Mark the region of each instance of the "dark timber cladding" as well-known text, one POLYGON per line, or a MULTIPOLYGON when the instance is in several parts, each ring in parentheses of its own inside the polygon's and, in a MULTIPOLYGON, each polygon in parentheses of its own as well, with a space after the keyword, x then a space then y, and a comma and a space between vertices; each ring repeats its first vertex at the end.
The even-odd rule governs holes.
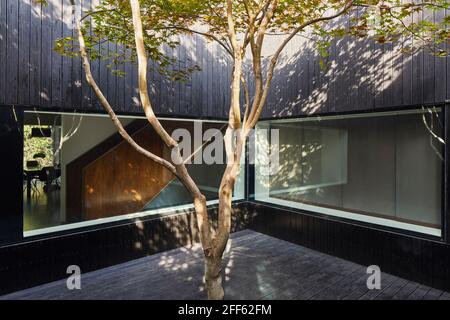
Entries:
MULTIPOLYGON (((295 37, 292 41, 291 46, 284 51, 274 75, 271 92, 263 116, 265 118, 293 116, 315 113, 328 113, 377 109, 413 105, 441 103, 450 97, 450 85, 447 79, 447 74, 450 68, 447 64, 448 58, 436 57, 427 50, 421 50, 414 54, 400 54, 401 44, 390 44, 380 45, 368 40, 359 40, 351 38, 333 40, 330 49, 330 56, 327 61, 327 66, 324 70, 319 67, 319 57, 312 44, 302 37, 295 37)), ((431 15, 430 19, 442 19, 439 15, 431 15)))
MULTIPOLYGON (((323 113, 374 109, 401 106, 439 103, 450 98, 450 86, 447 80, 447 74, 450 69, 447 58, 435 57, 426 50, 413 54, 400 54, 401 44, 378 45, 369 40, 343 39, 333 41, 326 69, 320 69, 319 58, 313 44, 302 37, 295 37, 283 52, 276 70, 271 90, 263 117, 269 117, 302 115, 308 113, 323 113)), ((0 105, 17 105, 95 111, 101 108, 85 81, 80 60, 62 57, 52 49, 57 38, 74 35, 74 30, 65 21, 69 20, 71 9, 69 0, 48 0, 49 6, 42 6, 31 0, 1 0, 0 8, 0 105)), ((230 59, 221 47, 200 37, 181 38, 182 47, 167 52, 180 59, 179 68, 185 68, 195 64, 201 67, 202 71, 194 73, 187 83, 173 83, 162 78, 158 73, 153 71, 154 63, 149 63, 149 86, 156 111, 162 115, 197 116, 217 118, 226 118, 229 101, 228 91, 231 67, 230 59)), ((113 76, 107 69, 107 61, 92 61, 93 75, 115 109, 120 112, 140 112, 136 78, 137 66, 128 64, 118 67, 127 72, 124 77, 113 76)), ((266 43, 268 53, 280 44, 279 36, 267 36, 266 43)), ((85 10, 94 8, 101 0, 83 0, 83 6, 85 10)), ((114 53, 121 48, 113 43, 104 43, 106 50, 114 53)), ((443 13, 430 15, 429 19, 440 20, 443 13)))
MULTIPOLYGON (((45 108, 87 111, 97 111, 102 109, 85 80, 80 58, 63 57, 53 50, 56 39, 69 36, 77 36, 69 23, 72 10, 69 0, 47 0, 48 6, 39 5, 33 0, 0 0, 0 105, 15 105, 45 108)), ((227 57, 215 43, 208 43, 200 37, 190 36, 181 40, 182 46, 174 50, 167 50, 170 54, 179 58, 178 68, 185 69, 195 64, 200 66, 203 70, 192 75, 187 83, 167 81, 154 71, 155 63, 149 63, 148 78, 155 111, 161 115, 177 115, 181 116, 221 118, 226 116, 228 97, 226 90, 219 90, 218 86, 227 84, 231 69, 227 57)), ((108 61, 91 61, 91 66, 94 77, 116 111, 127 113, 141 112, 137 87, 137 65, 125 64, 117 68, 126 72, 125 77, 118 77, 111 74, 107 67, 108 61)), ((93 9, 101 0, 82 0, 83 10, 93 9)), ((105 42, 104 47, 110 54, 122 49, 118 45, 105 42)))
POLYGON ((3 188, 1 198, 3 203, 0 212, 0 243, 4 243, 8 241, 16 241, 20 239, 23 229, 22 202, 20 198, 22 193, 22 181, 23 173, 22 169, 23 149, 23 141, 21 125, 23 121, 23 112, 18 108, 14 108, 0 107, 0 145, 3 149, 1 157, 1 163, 4 169, 0 171, 0 179, 7 187, 3 188))

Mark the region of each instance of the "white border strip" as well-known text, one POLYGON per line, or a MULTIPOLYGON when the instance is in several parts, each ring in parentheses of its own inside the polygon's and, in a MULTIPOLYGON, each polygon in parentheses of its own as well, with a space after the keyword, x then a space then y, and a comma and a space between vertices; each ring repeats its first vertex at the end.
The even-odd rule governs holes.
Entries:
POLYGON ((441 237, 441 229, 421 226, 403 222, 396 221, 384 218, 376 217, 360 214, 334 209, 311 205, 301 203, 292 201, 279 199, 271 197, 255 197, 256 200, 268 203, 280 205, 287 207, 295 208, 312 212, 315 212, 327 215, 365 222, 378 225, 412 231, 431 235, 441 237))
MULTIPOLYGON (((287 123, 311 122, 316 121, 321 121, 342 119, 359 118, 365 118, 376 117, 397 115, 418 114, 428 113, 430 108, 424 107, 424 110, 420 109, 413 109, 393 111, 375 112, 362 113, 342 115, 311 116, 300 117, 298 118, 274 119, 269 119, 261 120, 259 124, 264 123, 270 124, 287 123)), ((442 107, 434 107, 435 111, 440 112, 442 111, 442 107)))
MULTIPOLYGON (((24 237, 28 237, 57 232, 70 230, 74 230, 79 228, 93 226, 107 223, 116 222, 147 217, 160 214, 171 213, 178 214, 184 211, 190 210, 194 208, 193 204, 186 204, 182 205, 163 208, 129 214, 121 215, 93 220, 86 221, 67 224, 57 226, 26 231, 22 232, 24 237)), ((207 206, 211 205, 218 204, 219 200, 211 200, 206 202, 207 206)), ((242 200, 242 197, 233 197, 232 201, 242 200)))

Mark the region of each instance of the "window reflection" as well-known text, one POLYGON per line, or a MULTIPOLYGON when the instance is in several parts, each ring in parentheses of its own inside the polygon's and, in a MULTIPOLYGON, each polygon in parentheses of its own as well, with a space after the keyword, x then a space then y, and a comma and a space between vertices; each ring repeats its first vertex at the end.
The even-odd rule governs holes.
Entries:
MULTIPOLYGON (((69 228, 127 218, 134 214, 141 215, 159 213, 161 209, 169 209, 192 204, 192 198, 185 188, 169 171, 137 152, 117 134, 116 129, 109 118, 97 115, 62 114, 26 112, 24 120, 24 185, 23 194, 25 235, 34 235, 34 231, 43 232, 59 230, 58 226, 69 228)), ((120 119, 126 129, 139 145, 164 158, 170 159, 170 153, 145 119, 125 117, 120 119)), ((192 164, 187 165, 189 172, 209 201, 216 201, 219 182, 225 168, 223 164, 192 164)), ((188 120, 166 120, 162 123, 169 133, 178 128, 184 128, 189 131, 193 131, 193 122, 188 120)), ((243 198, 244 172, 235 187, 235 198, 243 198)), ((203 122, 201 128, 204 132, 210 128, 222 128, 224 123, 216 122, 203 122)))
POLYGON ((441 226, 441 207, 443 148, 443 128, 440 109, 431 109, 362 115, 325 117, 320 119, 274 120, 262 125, 274 129, 279 129, 279 169, 276 174, 268 177, 258 174, 258 163, 256 167, 256 199, 264 201, 274 202, 327 214, 349 217, 355 219, 439 235, 441 226))

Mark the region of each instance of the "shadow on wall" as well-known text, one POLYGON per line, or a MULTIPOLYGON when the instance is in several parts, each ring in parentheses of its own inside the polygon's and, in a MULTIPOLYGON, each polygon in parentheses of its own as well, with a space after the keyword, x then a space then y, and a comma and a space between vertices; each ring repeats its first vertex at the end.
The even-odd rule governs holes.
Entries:
MULTIPOLYGON (((281 117, 320 113, 330 113, 354 110, 364 110, 406 105, 444 102, 448 91, 446 80, 446 58, 433 56, 427 48, 413 54, 401 53, 402 43, 389 43, 382 45, 370 40, 347 37, 333 40, 329 49, 330 56, 324 60, 326 66, 321 69, 319 62, 321 58, 314 47, 314 43, 300 35, 295 37, 285 48, 277 65, 263 117, 281 117)), ((269 36, 275 40, 266 54, 267 62, 275 47, 280 43, 279 36, 269 36)))
MULTIPOLYGON (((401 43, 380 45, 368 40, 359 40, 348 38, 333 40, 326 70, 321 70, 318 55, 312 42, 301 36, 296 36, 284 50, 276 70, 264 117, 289 116, 314 113, 369 109, 392 106, 442 102, 448 95, 446 58, 434 57, 426 51, 420 51, 413 55, 400 53, 401 43)), ((68 36, 76 36, 76 32, 63 21, 71 21, 66 0, 49 0, 49 6, 40 6, 29 0, 13 0, 0 2, 0 89, 6 95, 0 95, 0 104, 12 104, 28 106, 54 107, 86 111, 93 111, 102 109, 85 80, 80 59, 63 57, 52 50, 56 39, 68 36)), ((166 115, 226 117, 229 103, 229 90, 220 90, 230 86, 231 61, 228 54, 217 45, 198 36, 187 36, 181 39, 182 46, 168 52, 179 59, 178 69, 198 64, 204 70, 192 74, 186 82, 171 82, 153 71, 154 63, 149 63, 149 90, 157 113, 166 115)), ((125 112, 141 112, 137 87, 137 65, 126 64, 118 67, 126 75, 122 77, 113 76, 107 69, 108 61, 92 61, 92 73, 115 110, 125 112)), ((271 52, 280 43, 282 36, 267 36, 266 43, 271 52)), ((103 43, 108 52, 117 52, 124 49, 112 43, 103 43)), ((83 10, 94 8, 99 0, 83 0, 83 10)), ((433 19, 440 19, 437 14, 433 19)))

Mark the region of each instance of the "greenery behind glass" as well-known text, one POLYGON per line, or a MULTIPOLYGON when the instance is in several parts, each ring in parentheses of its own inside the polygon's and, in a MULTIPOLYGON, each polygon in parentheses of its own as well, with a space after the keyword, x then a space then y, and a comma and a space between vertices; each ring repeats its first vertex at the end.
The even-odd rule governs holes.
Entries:
POLYGON ((25 125, 24 128, 24 168, 26 168, 26 162, 31 160, 35 160, 39 162, 39 166, 42 167, 53 166, 53 160, 52 137, 32 137, 31 133, 33 128, 49 129, 49 126, 38 126, 25 125), (39 153, 45 154, 45 158, 38 158, 34 159, 33 156, 39 153))

